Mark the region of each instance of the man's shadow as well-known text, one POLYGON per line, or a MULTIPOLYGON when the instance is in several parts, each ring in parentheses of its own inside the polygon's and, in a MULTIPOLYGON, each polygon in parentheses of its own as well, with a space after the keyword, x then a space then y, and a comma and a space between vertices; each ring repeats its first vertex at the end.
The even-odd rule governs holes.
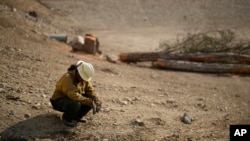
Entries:
POLYGON ((53 139, 59 137, 64 137, 69 136, 75 133, 70 132, 70 128, 65 126, 60 119, 59 115, 53 114, 42 114, 44 115, 39 115, 35 117, 22 121, 14 125, 7 128, 7 129, 0 133, 1 137, 0 140, 12 141, 13 140, 23 140, 25 141, 34 139, 39 138, 48 138, 53 139))

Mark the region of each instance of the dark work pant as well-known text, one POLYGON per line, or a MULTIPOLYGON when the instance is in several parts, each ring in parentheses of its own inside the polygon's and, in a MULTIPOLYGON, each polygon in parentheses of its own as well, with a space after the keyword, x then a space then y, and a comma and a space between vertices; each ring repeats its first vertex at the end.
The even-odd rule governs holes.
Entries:
POLYGON ((68 121, 77 120, 75 119, 80 119, 85 115, 91 110, 91 107, 86 105, 84 105, 80 102, 71 100, 67 98, 60 98, 62 99, 55 100, 51 100, 51 105, 52 103, 53 109, 64 113, 63 116, 64 119, 68 121))

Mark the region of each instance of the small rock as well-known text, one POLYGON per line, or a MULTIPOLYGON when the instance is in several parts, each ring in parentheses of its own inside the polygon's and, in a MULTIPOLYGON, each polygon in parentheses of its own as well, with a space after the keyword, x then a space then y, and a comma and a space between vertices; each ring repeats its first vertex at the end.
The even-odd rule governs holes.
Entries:
POLYGON ((34 33, 38 33, 38 31, 34 29, 30 30, 34 33))
POLYGON ((156 75, 152 74, 151 78, 156 79, 158 77, 156 75))
POLYGON ((13 7, 11 8, 12 12, 17 12, 17 9, 13 7))
POLYGON ((36 103, 35 106, 41 106, 41 103, 36 103))
POLYGON ((39 62, 42 62, 42 60, 43 59, 39 58, 34 59, 39 62))
POLYGON ((133 101, 129 98, 124 98, 123 100, 126 101, 131 102, 133 101))
POLYGON ((47 104, 48 106, 52 106, 51 102, 48 102, 47 104))
POLYGON ((38 16, 37 12, 35 11, 29 11, 28 14, 29 15, 35 18, 39 17, 38 16))
POLYGON ((138 88, 135 86, 131 86, 132 89, 138 88))
MULTIPOLYGON (((243 106, 248 107, 248 104, 244 102, 245 103, 242 103, 243 106)), ((225 107, 226 110, 229 108, 225 107)))
POLYGON ((187 141, 196 141, 196 140, 189 137, 188 136, 187 141))
POLYGON ((44 94, 40 95, 44 98, 46 98, 48 97, 44 94))
POLYGON ((139 119, 135 119, 133 123, 134 124, 140 126, 145 126, 145 123, 139 119))
POLYGON ((197 106, 204 109, 206 108, 206 104, 202 103, 198 103, 197 106))
POLYGON ((240 95, 238 94, 236 94, 235 97, 240 97, 240 95))
POLYGON ((17 93, 21 93, 21 90, 19 89, 16 90, 17 93))
POLYGON ((182 118, 182 121, 186 124, 191 124, 192 120, 192 118, 186 113, 185 112, 182 118))
POLYGON ((198 101, 204 101, 204 99, 202 98, 198 98, 198 101))
POLYGON ((155 104, 153 103, 152 102, 150 106, 152 107, 155 107, 155 104))
POLYGON ((131 100, 136 101, 140 101, 140 98, 139 97, 135 97, 131 100))
POLYGON ((32 107, 33 109, 37 109, 37 110, 41 108, 41 103, 37 103, 33 106, 32 107))
POLYGON ((6 99, 10 100, 14 100, 15 101, 20 100, 20 97, 17 97, 12 95, 8 95, 7 94, 6 99))
POLYGON ((74 55, 68 55, 69 58, 74 58, 74 55))
POLYGON ((1 88, 0 89, 0 93, 4 93, 5 91, 5 89, 1 88))
POLYGON ((122 90, 126 92, 128 91, 128 89, 124 87, 122 87, 122 90))
POLYGON ((102 108, 101 110, 104 112, 110 112, 110 108, 102 108))
POLYGON ((167 103, 174 103, 175 101, 175 99, 171 98, 170 97, 167 101, 167 103))
POLYGON ((15 115, 15 111, 11 110, 9 114, 11 115, 15 115))
POLYGON ((119 100, 119 103, 122 105, 127 105, 128 103, 128 102, 123 100, 119 100))
POLYGON ((0 88, 4 88, 4 84, 2 83, 0 83, 0 88))
POLYGON ((123 109, 121 109, 120 112, 125 112, 125 110, 123 109))
POLYGON ((24 114, 25 119, 26 118, 30 118, 31 116, 31 114, 29 112, 28 114, 24 114))
POLYGON ((169 94, 169 93, 165 91, 164 94, 168 96, 169 94))
POLYGON ((109 62, 113 63, 117 63, 118 57, 117 56, 107 55, 106 56, 106 60, 109 62))
POLYGON ((163 89, 162 88, 158 88, 158 91, 163 91, 163 89))
POLYGON ((16 50, 13 48, 9 48, 10 51, 14 52, 16 50))

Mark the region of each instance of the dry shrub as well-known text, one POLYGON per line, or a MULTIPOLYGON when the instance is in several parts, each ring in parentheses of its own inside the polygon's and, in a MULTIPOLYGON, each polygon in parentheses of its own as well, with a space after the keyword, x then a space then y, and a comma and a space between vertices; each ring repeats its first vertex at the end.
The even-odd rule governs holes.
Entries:
POLYGON ((188 53, 204 53, 225 52, 229 52, 241 54, 250 55, 250 41, 236 40, 235 35, 235 33, 230 30, 216 30, 218 31, 213 31, 195 34, 188 34, 186 38, 181 42, 177 42, 177 43, 173 45, 169 45, 168 43, 164 42, 160 43, 159 47, 163 49, 164 49, 165 52, 174 54, 179 53, 187 54, 188 53))

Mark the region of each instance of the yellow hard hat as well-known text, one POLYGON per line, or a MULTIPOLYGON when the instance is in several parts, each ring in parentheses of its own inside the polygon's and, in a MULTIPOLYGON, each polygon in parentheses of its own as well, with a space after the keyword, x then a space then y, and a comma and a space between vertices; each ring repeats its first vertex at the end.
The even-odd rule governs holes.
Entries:
POLYGON ((86 81, 90 81, 91 80, 94 73, 94 66, 93 68, 92 64, 85 62, 81 60, 77 62, 76 67, 77 65, 77 70, 82 79, 86 81))

